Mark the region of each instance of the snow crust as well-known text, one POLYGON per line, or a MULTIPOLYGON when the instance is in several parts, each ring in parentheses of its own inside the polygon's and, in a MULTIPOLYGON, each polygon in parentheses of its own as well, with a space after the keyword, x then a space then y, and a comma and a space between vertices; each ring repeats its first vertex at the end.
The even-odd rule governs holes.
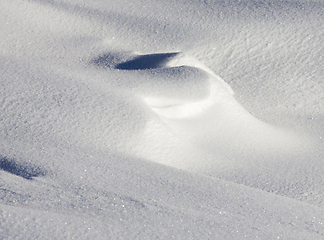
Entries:
POLYGON ((324 239, 324 163, 323 159, 324 109, 323 61, 324 17, 322 1, 255 1, 147 0, 121 1, 99 0, 1 0, 0 17, 0 200, 0 237, 6 239, 274 239, 324 239))

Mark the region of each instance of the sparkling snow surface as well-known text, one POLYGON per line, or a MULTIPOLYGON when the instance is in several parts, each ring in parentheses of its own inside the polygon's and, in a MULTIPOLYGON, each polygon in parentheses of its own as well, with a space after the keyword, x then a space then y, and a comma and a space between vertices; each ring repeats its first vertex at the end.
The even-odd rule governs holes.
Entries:
POLYGON ((324 239, 324 2, 303 0, 245 0, 124 0, 0 0, 0 239, 269 239, 324 239))

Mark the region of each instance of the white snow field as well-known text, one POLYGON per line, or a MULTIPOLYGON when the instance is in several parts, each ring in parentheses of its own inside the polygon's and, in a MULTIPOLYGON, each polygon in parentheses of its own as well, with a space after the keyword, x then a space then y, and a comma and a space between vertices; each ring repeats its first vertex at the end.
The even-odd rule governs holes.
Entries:
POLYGON ((0 239, 270 239, 324 239, 324 2, 303 0, 107 0, 0 0, 0 239))

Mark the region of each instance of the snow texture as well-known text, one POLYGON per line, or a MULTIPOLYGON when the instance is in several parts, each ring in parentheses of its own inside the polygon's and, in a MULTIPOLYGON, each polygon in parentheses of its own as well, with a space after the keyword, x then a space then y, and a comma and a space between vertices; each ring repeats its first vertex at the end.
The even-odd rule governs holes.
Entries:
POLYGON ((127 0, 123 1, 101 0, 0 0, 0 239, 275 239, 324 239, 324 142, 324 57, 324 3, 320 1, 287 1, 269 0, 263 1, 213 0, 127 0))

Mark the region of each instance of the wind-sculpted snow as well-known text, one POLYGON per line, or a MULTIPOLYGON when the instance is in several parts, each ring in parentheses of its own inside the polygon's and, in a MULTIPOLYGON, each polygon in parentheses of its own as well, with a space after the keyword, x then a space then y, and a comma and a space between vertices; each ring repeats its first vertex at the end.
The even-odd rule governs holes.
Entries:
POLYGON ((324 235, 324 213, 323 108, 323 6, 322 2, 296 1, 178 1, 164 0, 160 1, 2 0, 0 12, 0 238, 9 239, 285 239, 322 239, 324 235))

